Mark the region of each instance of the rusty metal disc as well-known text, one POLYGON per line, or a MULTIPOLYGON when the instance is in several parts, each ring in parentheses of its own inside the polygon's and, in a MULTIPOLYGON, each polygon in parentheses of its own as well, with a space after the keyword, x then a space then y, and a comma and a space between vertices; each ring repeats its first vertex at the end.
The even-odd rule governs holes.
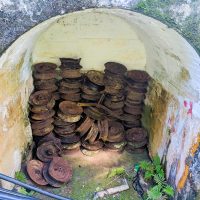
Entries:
POLYGON ((132 122, 136 120, 141 119, 142 116, 140 115, 135 115, 127 114, 123 114, 122 117, 123 121, 132 122))
POLYGON ((32 105, 43 106, 43 105, 47 105, 50 101, 52 99, 52 95, 46 91, 44 90, 40 90, 42 91, 37 91, 31 94, 29 99, 29 103, 32 105))
POLYGON ((98 127, 100 134, 99 139, 103 139, 101 140, 106 141, 109 133, 109 127, 108 120, 106 119, 104 120, 98 121, 98 127))
POLYGON ((55 145, 54 141, 43 142, 40 146, 38 146, 36 153, 37 156, 39 160, 43 161, 44 162, 48 162, 52 160, 54 156, 58 156, 61 150, 61 147, 55 145))
POLYGON ((49 184, 46 181, 43 177, 42 170, 43 170, 43 166, 44 166, 43 162, 42 162, 38 160, 30 160, 27 164, 27 172, 29 176, 33 181, 39 185, 44 185, 42 186, 49 184))
POLYGON ((84 100, 93 101, 98 101, 100 99, 101 95, 102 94, 91 95, 83 93, 82 92, 81 96, 84 100))
POLYGON ((116 78, 106 76, 106 78, 104 78, 104 84, 105 86, 109 86, 117 90, 120 90, 124 88, 125 84, 123 80, 121 79, 114 79, 116 78))
POLYGON ((61 64, 60 69, 79 69, 83 67, 80 65, 81 58, 77 59, 69 58, 60 58, 61 64))
POLYGON ((41 62, 43 63, 38 63, 33 65, 34 70, 41 73, 54 70, 57 68, 57 65, 53 63, 45 62, 41 62))
POLYGON ((54 128, 54 127, 51 123, 49 126, 39 129, 32 129, 32 134, 35 136, 44 136, 50 133, 50 131, 51 133, 54 128))
POLYGON ((79 106, 75 103, 71 101, 63 101, 59 104, 59 108, 62 113, 66 115, 78 115, 82 114, 83 110, 82 107, 79 106))
POLYGON ((71 95, 72 94, 79 93, 80 92, 80 88, 75 88, 75 89, 63 87, 59 87, 59 92, 65 94, 71 95))
POLYGON ((86 76, 90 82, 91 82, 99 86, 103 86, 104 84, 104 74, 102 72, 94 70, 89 70, 86 74, 86 76))
POLYGON ((126 88, 127 91, 133 91, 139 93, 143 93, 144 95, 147 91, 147 90, 146 86, 145 88, 142 88, 136 87, 134 84, 130 86, 129 84, 126 88))
POLYGON ((80 140, 79 142, 68 144, 63 144, 65 143, 62 144, 64 152, 66 150, 73 150, 79 148, 80 149, 81 144, 80 140))
POLYGON ((54 78, 52 79, 44 80, 40 80, 34 79, 33 85, 36 86, 43 86, 46 87, 44 86, 48 87, 49 85, 49 87, 53 85, 56 85, 57 80, 54 78))
POLYGON ((61 157, 54 157, 49 166, 49 167, 48 171, 50 176, 56 180, 64 183, 68 183, 71 180, 72 176, 72 169, 71 167, 66 160, 65 160, 61 157))
POLYGON ((33 74, 33 76, 35 79, 44 80, 53 79, 57 77, 57 72, 53 70, 51 71, 49 71, 41 73, 35 71, 33 74))
POLYGON ((106 99, 109 99, 111 102, 115 102, 124 101, 125 97, 124 95, 108 95, 107 94, 106 99))
POLYGON ((104 105, 109 108, 112 109, 120 109, 124 107, 124 101, 114 102, 113 102, 109 99, 105 99, 104 101, 104 105))
POLYGON ((128 78, 136 82, 142 83, 149 82, 147 81, 151 78, 150 77, 147 72, 140 70, 130 70, 132 71, 128 71, 126 75, 128 78))
POLYGON ((146 95, 142 93, 138 93, 133 91, 130 92, 130 90, 127 94, 127 97, 126 98, 130 100, 139 101, 143 101, 145 99, 146 95))
POLYGON ((103 142, 99 140, 95 141, 95 142, 91 144, 87 141, 82 141, 82 146, 86 149, 92 151, 96 151, 102 148, 103 146, 103 142))
POLYGON ((54 125, 59 127, 60 126, 67 126, 73 124, 69 122, 66 122, 57 116, 55 116, 54 119, 54 125))
POLYGON ((81 93, 77 93, 73 94, 69 94, 71 95, 67 94, 62 94, 60 95, 62 99, 66 100, 67 101, 73 101, 77 102, 80 101, 81 97, 81 93))
POLYGON ((82 75, 80 71, 80 69, 64 69, 66 70, 61 70, 60 73, 61 77, 64 78, 80 78, 82 75))
POLYGON ((140 142, 127 142, 127 146, 132 149, 135 149, 143 147, 147 144, 148 140, 147 142, 147 138, 142 141, 140 142))
POLYGON ((124 149, 127 143, 126 141, 122 141, 120 142, 105 142, 105 145, 106 149, 112 150, 116 150, 118 152, 122 152, 124 149))
POLYGON ((98 85, 92 82, 86 77, 84 80, 84 83, 82 83, 90 88, 90 89, 95 90, 100 92, 100 91, 104 90, 104 86, 102 85, 103 86, 99 85, 98 85))
POLYGON ((49 119, 42 121, 34 120, 30 120, 31 124, 31 128, 34 129, 41 129, 47 127, 53 123, 54 121, 54 119, 53 118, 49 118, 49 119))
POLYGON ((94 90, 85 85, 83 85, 82 88, 81 88, 84 93, 88 95, 97 95, 100 93, 96 90, 94 90))
POLYGON ((85 108, 84 109, 84 113, 89 117, 95 120, 101 120, 105 118, 105 114, 101 112, 98 108, 94 107, 87 107, 85 108))
POLYGON ((119 116, 123 114, 124 112, 122 108, 118 109, 112 109, 112 113, 114 113, 119 116))
POLYGON ((48 172, 49 166, 49 164, 45 163, 43 169, 42 173, 43 171, 43 176, 47 183, 52 186, 56 188, 62 187, 63 185, 63 183, 58 181, 57 181, 50 176, 48 172))
POLYGON ((104 89, 105 93, 112 95, 124 94, 122 93, 125 92, 121 89, 116 89, 112 86, 105 86, 105 91, 104 89))
POLYGON ((105 65, 105 69, 111 72, 111 73, 118 74, 125 74, 125 73, 127 70, 127 68, 123 65, 119 63, 115 62, 108 62, 103 65, 105 65))
POLYGON ((66 115, 62 113, 59 111, 58 111, 57 115, 59 115, 57 116, 63 120, 63 121, 71 123, 76 122, 78 122, 80 120, 81 116, 82 115, 66 115))
POLYGON ((93 123, 88 133, 87 134, 85 139, 83 140, 88 140, 90 144, 94 143, 94 142, 96 139, 99 131, 97 125, 94 123, 93 123))
POLYGON ((76 130, 76 132, 80 133, 81 137, 87 133, 87 132, 91 127, 93 123, 93 120, 91 118, 87 117, 76 130))
POLYGON ((53 98, 50 100, 51 101, 46 104, 47 105, 41 106, 31 106, 30 111, 34 113, 40 113, 45 112, 53 108, 55 104, 55 100, 53 98))
POLYGON ((54 116, 55 115, 55 111, 53 110, 48 110, 47 112, 37 113, 37 114, 35 113, 31 113, 31 118, 35 120, 45 120, 50 118, 54 116))
POLYGON ((128 122, 129 121, 123 122, 124 127, 129 129, 130 128, 137 128, 141 127, 142 123, 141 124, 141 120, 134 120, 136 121, 128 122))
POLYGON ((79 89, 81 86, 81 82, 79 81, 73 81, 69 80, 71 81, 67 80, 61 80, 59 84, 61 86, 59 87, 64 87, 74 89, 79 89))
POLYGON ((39 146, 44 143, 46 142, 53 141, 54 143, 55 144, 59 146, 61 146, 61 142, 60 139, 56 138, 54 134, 54 133, 51 132, 51 133, 41 138, 40 139, 37 145, 38 146, 39 146))
POLYGON ((134 115, 138 115, 142 114, 143 110, 142 106, 140 105, 132 106, 130 107, 126 105, 125 104, 124 108, 123 108, 126 113, 134 115))
POLYGON ((57 137, 61 140, 62 144, 69 144, 76 143, 80 141, 80 136, 79 136, 75 133, 71 133, 73 134, 65 135, 66 136, 57 135, 57 137))
POLYGON ((122 124, 122 123, 115 121, 109 121, 109 135, 115 135, 119 133, 124 132, 124 128, 122 124))
POLYGON ((75 123, 68 126, 62 127, 56 127, 54 128, 54 132, 58 134, 59 135, 68 135, 74 132, 76 127, 76 124, 75 123))
POLYGON ((148 82, 140 83, 141 82, 136 82, 128 78, 126 78, 125 81, 128 87, 133 90, 141 89, 142 90, 147 90, 148 84, 148 82))
POLYGON ((54 90, 54 91, 58 89, 57 85, 55 84, 50 85, 46 84, 47 85, 43 84, 41 85, 34 85, 35 89, 38 90, 50 90, 50 89, 54 90))
POLYGON ((143 104, 144 100, 144 99, 137 100, 133 100, 126 98, 125 104, 127 105, 131 105, 129 106, 134 105, 143 104))
POLYGON ((58 86, 54 87, 48 89, 45 89, 47 92, 52 93, 57 91, 58 90, 58 86))
POLYGON ((146 142, 147 135, 147 131, 143 128, 131 128, 133 129, 128 129, 126 132, 126 137, 127 141, 132 142, 142 142, 144 139, 146 142))

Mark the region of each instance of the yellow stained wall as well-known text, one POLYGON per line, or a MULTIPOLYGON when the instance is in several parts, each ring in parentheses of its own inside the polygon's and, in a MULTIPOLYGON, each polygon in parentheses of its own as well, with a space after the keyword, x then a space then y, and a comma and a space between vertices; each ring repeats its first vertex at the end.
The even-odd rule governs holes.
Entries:
POLYGON ((135 32, 127 22, 116 16, 95 12, 93 13, 79 13, 79 15, 70 14, 58 20, 42 34, 36 44, 32 54, 33 63, 44 61, 49 61, 59 63, 58 57, 73 57, 82 58, 81 63, 85 70, 92 69, 104 70, 104 63, 110 61, 115 61, 126 65, 130 69, 144 69, 146 62, 146 57, 143 43, 138 38, 135 32))

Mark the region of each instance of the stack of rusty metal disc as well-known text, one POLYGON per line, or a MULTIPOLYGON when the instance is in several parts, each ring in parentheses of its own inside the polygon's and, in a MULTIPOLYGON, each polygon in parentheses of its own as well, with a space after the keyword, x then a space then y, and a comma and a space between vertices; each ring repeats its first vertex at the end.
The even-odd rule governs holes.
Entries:
POLYGON ((106 96, 103 103, 104 103, 105 106, 112 110, 112 112, 120 116, 121 115, 123 114, 124 100, 124 90, 125 86, 124 75, 126 73, 127 69, 125 66, 119 63, 113 62, 108 62, 106 63, 105 64, 105 68, 104 72, 105 72, 104 78, 105 90, 106 96))
POLYGON ((68 162, 61 157, 55 156, 48 162, 44 162, 37 160, 34 159, 29 161, 27 164, 27 172, 32 181, 39 185, 44 186, 49 184, 50 185, 57 188, 62 187, 62 186, 70 181, 72 177, 72 169, 68 162))
POLYGON ((79 64, 81 59, 63 58, 60 58, 61 63, 60 70, 60 75, 62 78, 59 83, 59 91, 61 99, 69 101, 73 101, 76 102, 80 101, 81 97, 81 92, 80 92, 82 77, 80 70, 83 67, 79 64))
POLYGON ((105 144, 104 150, 107 150, 117 152, 122 152, 124 149, 126 145, 125 133, 124 128, 122 123, 118 121, 113 121, 103 120, 105 121, 101 121, 99 125, 100 133, 102 139, 105 143, 105 144))
POLYGON ((45 62, 41 63, 38 63, 33 66, 33 73, 34 83, 34 87, 36 91, 44 90, 48 91, 48 92, 53 94, 54 99, 57 100, 59 99, 58 89, 57 82, 57 70, 56 72, 57 65, 53 63, 45 62))
MULTIPOLYGON (((124 109, 123 122, 127 133, 135 128, 139 128, 142 126, 141 119, 143 111, 144 101, 146 96, 145 95, 147 91, 149 76, 145 71, 137 70, 132 70, 127 72, 126 77, 126 81, 127 85, 126 90, 126 97, 124 109)), ((135 141, 129 141, 126 149, 137 149, 136 147, 134 148, 134 145, 138 147, 139 148, 144 146, 147 142, 146 137, 143 142, 145 143, 145 144, 141 143, 140 145, 135 141)))
POLYGON ((60 101, 59 108, 57 114, 57 116, 55 116, 54 124, 55 126, 54 131, 56 135, 56 137, 60 139, 62 144, 63 149, 63 153, 67 154, 68 153, 76 151, 80 149, 80 145, 81 145, 80 141, 80 137, 75 130, 76 130, 76 123, 81 119, 81 115, 83 111, 82 107, 78 106, 77 103, 70 101, 62 101, 61 103, 60 101))
POLYGON ((127 130, 126 133, 126 137, 127 143, 126 150, 129 152, 142 152, 144 150, 147 143, 148 142, 147 137, 147 132, 144 128, 140 127, 141 128, 132 128, 127 130))
POLYGON ((80 125, 77 129, 76 131, 80 134, 81 140, 82 149, 82 153, 86 155, 93 155, 99 151, 103 146, 103 142, 100 137, 99 132, 98 126, 94 119, 91 119, 91 118, 87 116, 80 125))
POLYGON ((104 74, 102 72, 94 70, 89 70, 85 75, 82 87, 82 93, 81 95, 82 101, 87 102, 98 102, 100 99, 102 94, 101 93, 104 89, 104 81, 103 83, 104 74))
POLYGON ((52 94, 45 90, 41 90, 32 93, 29 99, 30 107, 30 119, 32 131, 33 136, 40 136, 38 137, 44 136, 50 134, 53 130, 54 129, 53 122, 54 121, 53 117, 55 113, 55 112, 53 109, 53 108, 55 104, 55 100, 52 95, 52 94))

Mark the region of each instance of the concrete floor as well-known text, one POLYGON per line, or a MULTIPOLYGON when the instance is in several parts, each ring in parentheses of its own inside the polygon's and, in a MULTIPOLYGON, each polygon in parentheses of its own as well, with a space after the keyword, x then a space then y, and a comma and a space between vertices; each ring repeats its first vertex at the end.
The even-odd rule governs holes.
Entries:
MULTIPOLYGON (((92 157, 86 156, 79 152, 72 155, 68 155, 64 156, 66 160, 70 163, 73 169, 73 177, 71 182, 61 188, 57 189, 50 187, 45 187, 44 189, 51 192, 64 196, 69 197, 75 200, 92 200, 95 192, 112 187, 116 186, 121 184, 123 176, 119 177, 115 177, 109 178, 107 177, 111 169, 117 167, 124 167, 129 175, 133 177, 134 171, 133 173, 134 164, 140 161, 148 158, 147 152, 142 153, 132 154, 125 152, 123 154, 119 154, 111 152, 104 152, 102 151, 92 157)), ((128 181, 130 189, 115 195, 104 198, 104 199, 109 200, 138 200, 140 199, 137 194, 134 190, 131 185, 131 181, 129 179, 128 181)), ((35 194, 34 196, 40 199, 45 200, 50 199, 39 194, 35 194)))

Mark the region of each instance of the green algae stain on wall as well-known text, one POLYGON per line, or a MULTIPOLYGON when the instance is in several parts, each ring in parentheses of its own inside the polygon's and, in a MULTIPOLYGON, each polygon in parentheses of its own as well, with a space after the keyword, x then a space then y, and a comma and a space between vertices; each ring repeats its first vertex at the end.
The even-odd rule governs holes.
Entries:
POLYGON ((139 12, 146 15, 154 18, 162 22, 168 26, 169 27, 174 29, 178 32, 189 41, 189 42, 196 50, 200 55, 200 17, 199 13, 200 7, 200 1, 198 0, 189 1, 183 0, 166 0, 162 1, 158 0, 142 0, 135 6, 133 6, 132 10, 139 12))

